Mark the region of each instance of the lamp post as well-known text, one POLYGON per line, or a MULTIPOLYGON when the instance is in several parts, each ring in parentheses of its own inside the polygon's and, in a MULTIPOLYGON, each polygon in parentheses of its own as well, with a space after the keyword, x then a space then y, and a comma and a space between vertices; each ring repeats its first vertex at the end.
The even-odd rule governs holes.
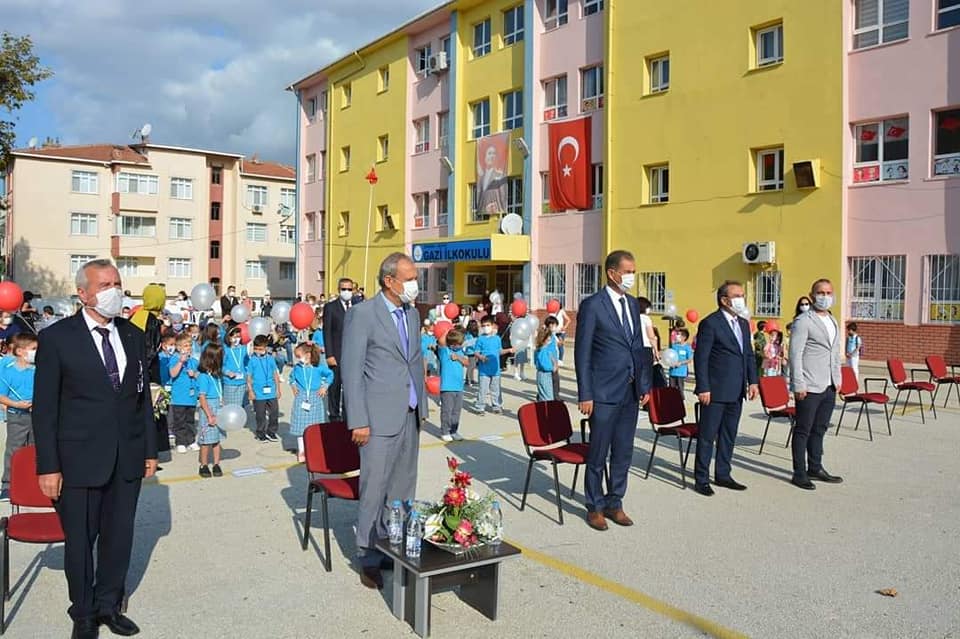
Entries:
POLYGON ((365 177, 369 184, 369 192, 368 215, 366 234, 364 268, 364 290, 367 290, 368 284, 368 270, 369 260, 370 238, 370 230, 372 222, 373 199, 374 195, 374 188, 378 181, 378 177, 375 171, 375 167, 371 166, 371 169, 365 177))

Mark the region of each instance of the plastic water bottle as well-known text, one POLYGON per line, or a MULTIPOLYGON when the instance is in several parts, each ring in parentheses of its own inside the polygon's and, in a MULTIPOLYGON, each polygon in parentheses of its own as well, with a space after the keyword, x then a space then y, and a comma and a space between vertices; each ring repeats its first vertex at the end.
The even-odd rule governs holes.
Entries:
POLYGON ((403 519, 402 505, 400 500, 394 500, 391 505, 391 510, 388 525, 388 533, 390 545, 399 546, 403 543, 403 519))
POLYGON ((410 515, 406 538, 406 557, 415 559, 421 557, 421 552, 423 532, 423 526, 420 520, 419 515, 415 510, 410 515))
POLYGON ((496 532, 495 537, 488 542, 490 546, 496 547, 501 543, 503 535, 503 519, 501 507, 498 501, 493 501, 490 508, 489 516, 496 532))

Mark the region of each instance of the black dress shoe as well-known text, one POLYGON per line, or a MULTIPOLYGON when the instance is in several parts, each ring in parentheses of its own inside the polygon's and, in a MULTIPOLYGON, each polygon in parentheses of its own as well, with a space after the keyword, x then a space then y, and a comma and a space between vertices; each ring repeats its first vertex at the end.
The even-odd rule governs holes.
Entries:
POLYGON ((713 481, 714 485, 738 491, 743 491, 747 489, 746 486, 737 482, 731 478, 720 480, 720 479, 713 481))
POLYGON ((379 566, 374 566, 370 567, 361 567, 360 576, 360 581, 363 586, 370 589, 382 590, 384 585, 382 574, 379 566))
POLYGON ((716 493, 709 484, 695 484, 694 489, 697 493, 707 497, 712 496, 716 493))
POLYGON ((821 469, 819 472, 809 473, 809 479, 814 480, 821 481, 827 483, 831 483, 838 484, 843 482, 842 477, 830 475, 827 471, 821 469))
POLYGON ((106 626, 113 634, 121 636, 132 636, 137 635, 140 631, 139 627, 129 618, 117 612, 109 615, 102 615, 97 618, 98 623, 106 626))
POLYGON ((83 619, 74 621, 71 639, 98 639, 99 635, 99 626, 96 620, 92 619, 83 619))
POLYGON ((802 479, 792 478, 791 483, 799 488, 806 490, 815 490, 816 486, 807 478, 802 479))

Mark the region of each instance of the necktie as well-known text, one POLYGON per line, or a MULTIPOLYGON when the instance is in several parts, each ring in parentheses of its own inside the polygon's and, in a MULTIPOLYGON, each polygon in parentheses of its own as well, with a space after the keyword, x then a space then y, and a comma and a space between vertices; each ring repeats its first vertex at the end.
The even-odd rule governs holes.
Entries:
POLYGON ((621 322, 624 333, 628 343, 632 341, 633 337, 629 321, 629 317, 627 312, 626 301, 625 297, 621 297, 619 301, 621 308, 621 322))
POLYGON ((115 392, 119 392, 120 388, 120 378, 116 356, 114 349, 109 340, 110 329, 98 327, 94 329, 100 334, 105 367, 112 386, 115 392))
MULTIPOLYGON (((409 358, 409 342, 406 324, 405 309, 399 308, 392 312, 396 319, 402 350, 405 358, 409 358)), ((411 409, 416 408, 418 402, 413 380, 412 375, 410 377, 408 404, 411 409)))
POLYGON ((738 318, 732 318, 732 328, 737 339, 738 344, 743 351, 743 341, 741 328, 739 322, 738 318))

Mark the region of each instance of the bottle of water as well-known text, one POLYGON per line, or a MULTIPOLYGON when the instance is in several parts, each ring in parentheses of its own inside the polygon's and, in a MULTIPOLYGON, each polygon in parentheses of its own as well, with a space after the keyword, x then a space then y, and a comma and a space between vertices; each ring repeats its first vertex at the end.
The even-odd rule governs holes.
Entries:
POLYGON ((495 537, 488 542, 493 548, 500 545, 503 535, 503 519, 501 507, 498 501, 493 501, 489 512, 489 516, 495 530, 495 537))
POLYGON ((423 532, 423 526, 420 520, 419 514, 414 510, 410 515, 406 538, 406 557, 415 559, 421 557, 421 552, 423 532))
POLYGON ((400 500, 394 500, 391 505, 391 510, 388 525, 388 533, 390 545, 399 546, 403 543, 403 519, 402 505, 400 500))

